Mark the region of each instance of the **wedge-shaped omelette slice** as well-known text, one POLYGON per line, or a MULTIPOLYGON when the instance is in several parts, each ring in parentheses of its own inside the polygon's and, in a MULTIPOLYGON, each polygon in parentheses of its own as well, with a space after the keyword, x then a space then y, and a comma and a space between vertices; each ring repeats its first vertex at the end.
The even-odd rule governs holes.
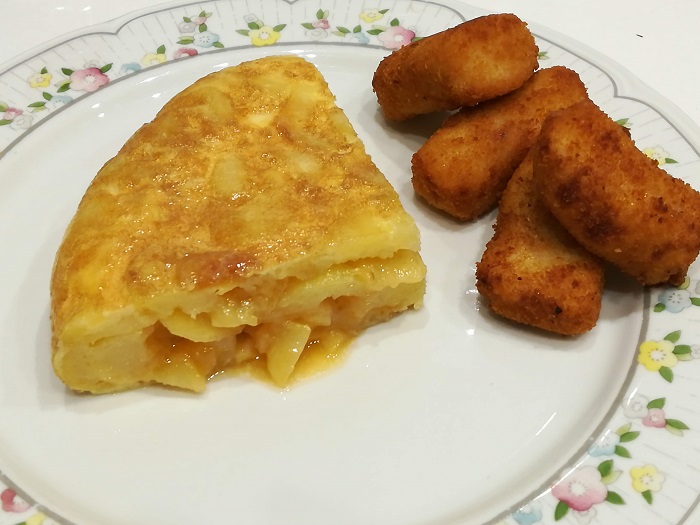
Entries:
POLYGON ((286 385, 302 352, 310 347, 336 348, 369 326, 421 305, 425 287, 425 267, 419 255, 419 234, 413 219, 405 212, 393 188, 374 165, 318 70, 302 58, 281 56, 252 61, 208 75, 174 97, 149 124, 143 125, 99 172, 84 195, 57 254, 51 284, 52 358, 56 374, 72 390, 99 393, 119 391, 154 382, 200 392, 214 373, 254 360, 264 362, 274 383, 286 385))

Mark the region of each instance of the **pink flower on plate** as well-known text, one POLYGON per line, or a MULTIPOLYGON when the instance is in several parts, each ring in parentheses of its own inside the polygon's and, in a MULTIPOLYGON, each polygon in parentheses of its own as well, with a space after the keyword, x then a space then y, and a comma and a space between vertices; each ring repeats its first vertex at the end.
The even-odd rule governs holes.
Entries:
POLYGON ((666 425, 666 420, 664 411, 660 408, 651 408, 643 419, 642 424, 649 427, 660 428, 664 428, 666 425))
POLYGON ((173 58, 177 59, 180 58, 189 57, 194 56, 198 54, 198 50, 191 48, 178 48, 173 54, 173 58))
POLYGON ((70 86, 73 90, 89 92, 93 92, 109 82, 109 77, 103 73, 97 67, 91 67, 81 70, 77 70, 70 74, 70 86))
POLYGON ((602 479, 601 473, 595 467, 589 466, 585 466, 569 473, 552 488, 552 495, 556 498, 568 505, 568 507, 576 511, 585 511, 591 508, 593 505, 601 503, 606 500, 608 494, 608 490, 602 479))
POLYGON ((397 25, 398 26, 392 26, 377 35, 378 40, 382 43, 383 47, 390 49, 398 49, 411 43, 413 38, 416 36, 415 32, 397 25))
POLYGON ((311 23, 312 26, 316 28, 324 29, 328 29, 330 28, 330 24, 328 20, 324 18, 325 19, 318 19, 312 22, 311 23))
POLYGON ((7 488, 0 493, 0 501, 2 510, 6 512, 19 513, 25 512, 31 508, 31 505, 18 496, 14 490, 7 488))
POLYGON ((2 119, 5 120, 13 120, 17 117, 23 113, 23 110, 11 107, 6 109, 2 115, 2 119))

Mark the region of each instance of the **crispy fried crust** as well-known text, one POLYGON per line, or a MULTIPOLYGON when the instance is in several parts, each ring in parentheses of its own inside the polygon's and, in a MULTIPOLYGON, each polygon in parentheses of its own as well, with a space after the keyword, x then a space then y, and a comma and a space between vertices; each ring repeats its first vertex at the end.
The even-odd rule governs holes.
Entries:
POLYGON ((636 147, 634 142, 622 128, 591 102, 584 102, 552 114, 545 122, 537 145, 534 165, 535 175, 545 203, 565 228, 587 249, 614 264, 646 285, 663 283, 680 284, 700 249, 700 194, 684 182, 671 176, 636 147))
POLYGON ((514 321, 564 335, 582 334, 594 327, 599 317, 603 284, 603 269, 601 261, 582 248, 557 222, 542 203, 536 189, 532 167, 533 154, 529 153, 509 182, 501 200, 494 234, 477 266, 477 288, 494 312, 514 321))
POLYGON ((414 155, 412 160, 413 184, 415 191, 431 205, 461 220, 472 220, 495 206, 509 179, 535 141, 542 123, 548 113, 588 98, 585 87, 576 73, 564 67, 558 66, 537 71, 521 88, 510 94, 474 107, 464 109, 447 119, 445 123, 414 155))
POLYGON ((533 73, 538 66, 537 58, 538 50, 533 37, 523 22, 513 14, 495 14, 474 19, 396 50, 379 64, 373 79, 373 87, 386 118, 392 120, 404 120, 417 115, 436 111, 456 109, 462 106, 471 105, 505 94, 521 86, 533 73))

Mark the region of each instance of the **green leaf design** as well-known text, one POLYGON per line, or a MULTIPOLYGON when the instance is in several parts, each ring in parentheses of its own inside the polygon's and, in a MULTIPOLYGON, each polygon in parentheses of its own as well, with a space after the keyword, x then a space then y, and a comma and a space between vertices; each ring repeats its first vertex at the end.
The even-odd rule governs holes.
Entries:
POLYGON ((247 30, 237 30, 236 32, 240 34, 245 36, 249 36, 249 31, 247 30))
POLYGON ((663 303, 658 303, 654 306, 653 311, 655 312, 659 312, 664 311, 666 307, 665 306, 663 303))
POLYGON ((691 347, 688 345, 682 344, 684 345, 676 345, 674 348, 673 353, 677 355, 690 354, 691 352, 691 347))
POLYGON ((538 53, 538 59, 541 60, 545 60, 549 59, 547 51, 541 51, 539 52, 538 53))
POLYGON ((63 83, 57 90, 58 93, 62 93, 70 89, 70 82, 65 82, 67 83, 63 83))
POLYGON ((627 127, 628 121, 629 123, 629 118, 624 118, 614 121, 619 125, 623 127, 627 127))
POLYGON ((378 12, 383 15, 385 14, 390 10, 388 9, 381 9, 383 10, 379 10, 378 12))
POLYGON ((203 23, 199 25, 199 32, 202 33, 206 31, 207 31, 208 27, 206 23, 203 23))
POLYGON ((613 468, 614 461, 612 460, 607 460, 600 463, 597 468, 600 473, 602 477, 604 477, 608 476, 611 472, 613 468))
POLYGON ((201 11, 198 16, 201 17, 206 17, 207 15, 206 11, 201 11))
POLYGON ((70 76, 74 71, 74 70, 67 68, 61 68, 62 73, 67 76, 70 76))
POLYGON ((620 436, 630 431, 632 425, 631 423, 627 423, 621 427, 616 430, 615 433, 620 436))
POLYGON ((192 21, 190 17, 183 17, 183 21, 187 23, 191 23, 192 21))
POLYGON ((562 501, 559 501, 555 508, 554 517, 556 522, 560 520, 566 515, 569 510, 569 505, 562 501))
POLYGON ((666 424, 672 428, 678 429, 681 430, 689 430, 689 428, 686 424, 679 420, 675 419, 666 419, 666 424))
POLYGON ((399 24, 399 20, 396 18, 395 18, 390 21, 390 26, 398 26, 399 24))
POLYGON ((9 124, 13 121, 12 120, 4 119, 0 119, 0 126, 10 125, 9 124))
POLYGON ((224 44, 218 41, 212 44, 213 47, 220 48, 224 48, 224 44))
POLYGON ((157 54, 165 54, 166 50, 166 49, 165 45, 162 45, 158 47, 156 51, 157 54))
POLYGON ((691 297, 691 303, 695 306, 700 306, 700 297, 691 297))
POLYGON ((361 26, 362 25, 358 25, 353 28, 353 33, 360 33, 362 29, 361 26))
POLYGON ((47 74, 48 72, 47 68, 45 67, 43 67, 40 71, 41 74, 47 74))
MULTIPOLYGON (((306 29, 312 30, 314 28, 312 24, 310 23, 302 23, 301 25, 306 29)), ((340 29, 339 27, 338 29, 340 29)))
POLYGON ((652 408, 657 408, 662 409, 665 405, 665 398, 659 398, 652 400, 647 404, 647 408, 651 409, 652 408))
POLYGON ((253 30, 257 30, 261 28, 263 26, 261 26, 256 22, 255 21, 248 23, 248 25, 249 29, 253 30))
POLYGON ((671 158, 665 158, 665 163, 668 164, 673 164, 678 163, 677 161, 671 158))
POLYGON ((605 485, 609 485, 613 483, 619 478, 623 471, 619 470, 613 470, 610 474, 606 476, 601 478, 601 480, 605 485))
POLYGON ((668 432, 675 435, 680 437, 684 436, 683 430, 672 427, 667 425, 665 428, 668 432))
POLYGON ((203 15, 207 18, 210 18, 211 17, 213 13, 211 12, 205 12, 205 15, 203 15))
POLYGON ((643 491, 641 494, 645 500, 648 504, 652 504, 653 500, 653 495, 651 491, 649 490, 645 490, 647 491, 643 491))
POLYGON ((694 359, 692 355, 690 354, 681 354, 683 355, 678 355, 677 357, 679 361, 691 361, 694 359))
POLYGON ((100 72, 105 73, 109 71, 112 67, 113 65, 114 64, 110 63, 100 68, 100 72))
POLYGON ((321 19, 325 18, 325 14, 323 10, 321 9, 319 9, 316 13, 316 18, 320 20, 321 19))
MULTIPOLYGON (((190 37, 182 37, 184 38, 180 38, 177 42, 179 44, 185 45, 192 44, 194 41, 194 39, 190 37)), ((247 31, 245 33, 247 36, 247 31)))
POLYGON ((669 342, 676 343, 680 338, 681 332, 682 331, 678 330, 667 334, 664 338, 664 340, 671 341, 669 342))
POLYGON ((621 442, 625 443, 630 442, 638 438, 641 432, 637 431, 633 431, 635 432, 627 432, 621 435, 620 438, 620 442, 621 442))
POLYGON ((342 34, 346 34, 350 33, 350 30, 342 26, 337 26, 337 31, 342 34))
POLYGON ((621 457, 627 458, 631 458, 631 454, 630 453, 626 448, 619 445, 616 445, 614 451, 615 454, 621 457))
POLYGON ((659 369, 659 373, 663 379, 670 383, 673 382, 674 375, 672 370, 669 367, 663 366, 659 369))
POLYGON ((52 99, 53 97, 50 93, 46 92, 43 92, 42 95, 43 98, 48 101, 52 99))
POLYGON ((371 35, 375 35, 375 36, 383 32, 385 30, 376 28, 377 29, 371 29, 366 32, 371 35))
POLYGON ((625 503, 624 499, 617 493, 613 491, 608 491, 607 498, 606 496, 606 501, 612 504, 620 505, 625 503))
POLYGON ((35 102, 28 105, 27 107, 34 108, 44 108, 46 103, 45 101, 41 101, 39 102, 35 102))
POLYGON ((275 26, 274 25, 273 30, 276 32, 281 32, 286 26, 286 24, 280 24, 275 26))
POLYGON ((0 111, 4 112, 5 111, 9 108, 9 105, 3 102, 0 102, 0 111))

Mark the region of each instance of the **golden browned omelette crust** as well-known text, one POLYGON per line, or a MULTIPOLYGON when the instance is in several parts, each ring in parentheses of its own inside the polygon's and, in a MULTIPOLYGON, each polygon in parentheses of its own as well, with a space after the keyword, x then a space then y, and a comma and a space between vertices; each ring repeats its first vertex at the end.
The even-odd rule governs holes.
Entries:
POLYGON ((533 73, 538 66, 538 48, 525 23, 512 14, 493 14, 468 21, 448 30, 427 37, 396 50, 381 61, 374 75, 372 84, 385 117, 391 120, 404 120, 417 115, 467 106, 505 94, 521 86, 533 73))
POLYGON ((412 157, 412 181, 415 191, 431 205, 461 220, 471 220, 494 208, 509 179, 535 141, 542 123, 548 112, 588 98, 585 87, 576 73, 564 67, 558 66, 537 71, 522 87, 510 94, 474 107, 464 108, 445 122, 412 157))
POLYGON ((52 355, 55 372, 71 389, 94 392, 118 391, 153 382, 201 391, 210 375, 247 359, 265 359, 273 381, 284 385, 305 345, 336 342, 396 313, 421 304, 426 270, 419 256, 419 233, 411 217, 404 210, 393 188, 374 165, 317 69, 300 57, 268 57, 223 70, 203 78, 169 101, 152 122, 143 126, 99 172, 85 193, 57 254, 51 284, 52 355))
POLYGON ((700 246, 700 194, 684 182, 671 176, 638 149, 625 130, 589 100, 552 114, 543 125, 535 156, 535 174, 542 192, 543 200, 560 223, 588 250, 611 262, 644 284, 649 285, 668 282, 676 285, 682 282, 689 266, 696 259, 700 246))
POLYGON ((514 321, 564 335, 574 335, 584 333, 595 326, 600 313, 604 274, 601 261, 581 247, 557 222, 542 203, 533 176, 533 153, 529 152, 509 182, 500 201, 494 236, 488 243, 481 260, 477 265, 477 289, 494 312, 514 321))

